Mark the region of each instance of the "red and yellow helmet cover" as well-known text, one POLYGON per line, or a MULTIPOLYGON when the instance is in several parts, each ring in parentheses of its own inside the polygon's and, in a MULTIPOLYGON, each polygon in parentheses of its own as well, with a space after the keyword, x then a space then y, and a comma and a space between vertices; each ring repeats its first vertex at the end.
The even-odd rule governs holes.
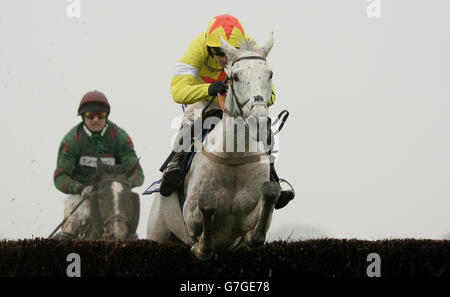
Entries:
POLYGON ((240 42, 245 38, 245 33, 243 28, 241 24, 238 19, 233 16, 227 14, 223 14, 215 17, 209 24, 206 33, 206 42, 207 46, 212 47, 220 47, 220 35, 233 46, 238 47, 240 42))

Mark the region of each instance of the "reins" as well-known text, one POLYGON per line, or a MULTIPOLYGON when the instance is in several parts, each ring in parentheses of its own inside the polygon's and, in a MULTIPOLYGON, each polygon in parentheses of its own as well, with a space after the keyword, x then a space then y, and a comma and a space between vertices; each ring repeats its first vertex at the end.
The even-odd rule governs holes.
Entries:
MULTIPOLYGON (((267 154, 267 153, 243 157, 231 158, 223 158, 217 155, 202 149, 202 154, 206 156, 210 160, 217 163, 229 165, 233 166, 240 165, 247 163, 258 162, 262 161, 267 154)), ((219 92, 217 96, 221 108, 223 112, 229 115, 234 117, 239 116, 243 116, 243 107, 248 103, 250 99, 248 99, 244 102, 241 103, 234 90, 233 81, 234 83, 233 74, 234 73, 230 73, 230 86, 234 102, 238 108, 240 115, 234 114, 227 110, 222 96, 219 92)), ((283 127, 286 121, 289 116, 289 112, 286 110, 282 110, 274 122, 269 126, 273 126, 279 122, 277 121, 281 121, 281 123, 277 130, 272 134, 275 135, 279 133, 283 127)), ((232 64, 231 67, 236 63, 242 60, 246 60, 255 59, 266 61, 265 57, 257 56, 247 56, 236 59, 232 64)), ((215 98, 213 97, 208 103, 203 110, 202 113, 203 114, 215 98)), ((228 82, 229 78, 228 76, 224 82, 228 82)))
MULTIPOLYGON (((215 99, 217 97, 223 113, 227 114, 233 117, 239 116, 226 109, 223 97, 222 97, 219 92, 216 96, 212 96, 210 100, 207 103, 202 110, 202 119, 204 119, 207 110, 212 103, 215 99)), ((238 108, 241 116, 243 116, 242 108, 249 102, 248 98, 244 103, 240 103, 240 102, 234 90, 233 79, 232 80, 233 75, 232 74, 223 81, 226 84, 230 79, 230 86, 232 93, 232 97, 238 108)), ((283 127, 285 122, 289 116, 289 112, 287 110, 283 110, 278 116, 274 124, 278 122, 281 118, 281 122, 280 126, 274 134, 274 135, 280 132, 283 127)), ((245 56, 237 59, 232 63, 231 68, 236 63, 243 60, 252 59, 267 61, 264 57, 258 56, 245 56)), ((159 169, 162 173, 164 171, 170 161, 176 153, 174 149, 159 169)))

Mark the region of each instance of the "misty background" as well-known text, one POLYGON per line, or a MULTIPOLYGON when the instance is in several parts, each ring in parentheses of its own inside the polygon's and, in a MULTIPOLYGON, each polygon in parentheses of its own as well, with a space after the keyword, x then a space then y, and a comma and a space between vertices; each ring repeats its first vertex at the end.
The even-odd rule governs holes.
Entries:
MULTIPOLYGON (((367 10, 372 3, 365 0, 255 1, 141 1, 81 0, 80 18, 69 18, 67 9, 71 2, 63 0, 42 1, 0 0, 0 125, 1 129, 0 214, 0 238, 16 239, 48 236, 63 219, 64 194, 54 188, 53 177, 59 144, 64 135, 81 120, 75 113, 83 94, 94 89, 104 92, 112 106, 110 119, 128 132, 133 140, 145 174, 144 186, 133 189, 140 194, 161 175, 158 169, 170 152, 172 138, 178 128, 174 123, 182 114, 181 106, 172 101, 169 86, 175 64, 198 33, 205 31, 210 20, 216 15, 227 13, 237 16, 246 31, 260 44, 265 43, 273 30, 275 43, 267 61, 273 69, 277 100, 270 112, 273 117, 286 108, 291 113, 279 139, 280 153, 276 165, 279 175, 293 183, 297 197, 286 207, 274 212, 268 240, 328 237, 370 239, 411 238, 450 239, 450 134, 450 17, 450 1, 379 0, 379 17, 369 17, 367 10)), ((141 196, 141 213, 138 235, 144 239, 152 196, 141 196)))

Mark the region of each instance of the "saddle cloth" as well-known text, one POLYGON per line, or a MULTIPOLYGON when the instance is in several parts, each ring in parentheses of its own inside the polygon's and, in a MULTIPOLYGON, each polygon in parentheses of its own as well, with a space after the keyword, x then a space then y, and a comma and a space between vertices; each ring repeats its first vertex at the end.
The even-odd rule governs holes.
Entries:
MULTIPOLYGON (((143 195, 148 195, 152 194, 156 192, 160 192, 161 182, 162 184, 162 178, 152 183, 144 192, 143 195)), ((212 109, 214 110, 207 111, 202 118, 203 121, 210 117, 217 117, 221 119, 224 113, 220 110, 212 109)), ((178 188, 178 198, 181 210, 182 212, 184 206, 185 198, 184 185, 184 181, 182 185, 178 188)), ((196 150, 192 149, 189 155, 188 161, 185 167, 185 176, 189 170, 191 166, 192 161, 196 150)), ((204 140, 207 134, 214 129, 215 125, 209 129, 204 129, 202 132, 202 140, 204 140)))
MULTIPOLYGON (((161 182, 162 184, 162 178, 158 179, 160 180, 155 181, 144 191, 143 195, 148 195, 152 194, 156 192, 160 192, 161 182)), ((184 181, 182 185, 182 186, 179 187, 178 192, 178 198, 181 210, 183 210, 184 203, 186 198, 185 196, 184 187, 184 181)), ((185 167, 185 176, 189 170, 191 166, 192 161, 195 154, 195 150, 191 150, 188 161, 185 167)), ((203 134, 203 139, 205 139, 205 136, 210 132, 208 131, 204 131, 203 134)))

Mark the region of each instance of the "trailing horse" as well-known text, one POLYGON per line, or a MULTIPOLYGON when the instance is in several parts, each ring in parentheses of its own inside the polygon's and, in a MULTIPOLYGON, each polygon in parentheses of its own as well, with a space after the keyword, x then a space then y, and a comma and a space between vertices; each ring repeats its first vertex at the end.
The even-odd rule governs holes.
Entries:
POLYGON ((102 163, 101 159, 97 160, 97 174, 93 182, 94 188, 90 198, 90 202, 91 208, 88 222, 80 233, 79 237, 83 239, 90 239, 125 240, 123 239, 137 238, 136 231, 138 225, 140 212, 140 202, 138 193, 132 192, 128 179, 135 171, 140 161, 138 161, 127 169, 120 165, 107 165, 102 163))
POLYGON ((185 178, 184 187, 186 201, 181 212, 176 191, 169 197, 164 197, 158 193, 153 202, 148 221, 147 235, 149 239, 164 243, 178 239, 191 246, 191 253, 198 259, 207 260, 216 252, 232 251, 245 244, 251 247, 262 245, 270 225, 273 209, 282 189, 277 182, 270 182, 269 171, 270 162, 265 141, 269 124, 269 108, 272 92, 272 71, 267 63, 266 58, 273 45, 273 35, 262 48, 256 49, 253 41, 245 40, 237 50, 221 38, 221 47, 227 55, 229 63, 225 70, 230 80, 230 85, 225 102, 224 116, 202 142, 197 141, 196 146, 202 152, 197 152, 192 159, 191 167, 185 178))

